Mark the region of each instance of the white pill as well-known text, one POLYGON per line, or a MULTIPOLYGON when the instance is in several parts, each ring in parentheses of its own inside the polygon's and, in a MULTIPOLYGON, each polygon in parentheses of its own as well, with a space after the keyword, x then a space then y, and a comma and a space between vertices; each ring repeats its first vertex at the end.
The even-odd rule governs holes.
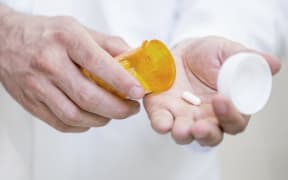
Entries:
POLYGON ((201 99, 197 96, 191 93, 192 92, 185 91, 184 93, 183 91, 182 97, 184 100, 194 105, 195 105, 199 106, 201 103, 201 99))

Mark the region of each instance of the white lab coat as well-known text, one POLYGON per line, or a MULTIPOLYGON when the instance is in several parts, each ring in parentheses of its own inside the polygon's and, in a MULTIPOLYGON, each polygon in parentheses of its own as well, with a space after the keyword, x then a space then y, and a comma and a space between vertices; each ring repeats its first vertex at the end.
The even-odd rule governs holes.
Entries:
MULTIPOLYGON (((151 128, 148 120, 143 111, 138 115, 123 121, 114 121, 105 127, 91 130, 82 134, 63 134, 56 131, 39 120, 33 118, 13 101, 2 88, 0 94, 0 179, 15 180, 77 180, 81 179, 90 180, 100 179, 105 180, 135 180, 159 179, 172 180, 215 180, 220 179, 217 158, 215 150, 207 151, 198 151, 196 144, 192 149, 174 144, 170 136, 157 135, 151 128)), ((276 7, 273 0, 238 1, 224 0, 140 0, 49 0, 1 0, 5 3, 19 10, 46 15, 72 15, 82 23, 96 30, 123 37, 131 46, 137 46, 145 39, 161 39, 172 46, 176 43, 188 37, 199 37, 209 35, 221 35, 241 42, 248 46, 274 53, 278 53, 278 33, 274 26, 277 19, 276 14, 276 7), (260 31, 265 27, 265 31, 260 31)))

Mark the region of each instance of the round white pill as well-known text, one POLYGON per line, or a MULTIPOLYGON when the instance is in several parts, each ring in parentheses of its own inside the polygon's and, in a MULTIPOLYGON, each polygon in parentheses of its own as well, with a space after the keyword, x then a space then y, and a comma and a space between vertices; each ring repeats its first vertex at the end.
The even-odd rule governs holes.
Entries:
POLYGON ((261 56, 254 53, 239 53, 232 56, 227 59, 221 68, 218 77, 217 85, 218 87, 218 91, 223 94, 230 98, 235 107, 243 114, 249 115, 253 114, 257 112, 263 108, 267 102, 270 96, 272 87, 272 74, 269 66, 265 59, 261 56))

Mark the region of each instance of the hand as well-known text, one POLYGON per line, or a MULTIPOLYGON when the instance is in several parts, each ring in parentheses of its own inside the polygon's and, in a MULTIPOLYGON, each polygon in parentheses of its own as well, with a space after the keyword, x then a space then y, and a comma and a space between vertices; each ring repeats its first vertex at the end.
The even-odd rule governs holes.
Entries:
MULTIPOLYGON (((177 71, 177 75, 175 83, 171 89, 164 93, 153 95, 149 95, 144 98, 144 102, 145 108, 150 118, 152 126, 158 133, 166 133, 170 131, 176 142, 180 144, 188 144, 194 139, 204 146, 214 146, 220 143, 223 137, 223 132, 231 134, 236 134, 242 132, 248 124, 249 116, 242 115, 235 109, 230 101, 217 93, 217 89, 216 82, 219 70, 224 61, 230 56, 239 52, 252 51, 235 42, 216 37, 207 37, 195 40, 189 40, 179 44, 173 51, 176 63, 177 71), (195 106, 188 103, 181 99, 181 96, 184 91, 189 91, 201 98, 202 102, 201 106, 195 106)), ((273 74, 279 71, 280 65, 277 60, 270 56, 259 53, 266 59, 270 66, 273 74)))
POLYGON ((99 87, 83 76, 79 71, 79 67, 86 69, 100 78, 110 85, 116 90, 122 94, 126 95, 132 99, 140 99, 144 94, 144 90, 136 80, 118 64, 112 57, 124 52, 130 49, 125 42, 119 38, 109 36, 96 32, 84 27, 71 17, 50 17, 30 16, 10 11, 1 18, 0 40, 1 44, 0 49, 0 80, 7 90, 24 108, 50 125, 59 130, 65 132, 80 132, 85 131, 92 127, 104 126, 111 119, 123 119, 138 112, 139 108, 138 102, 130 100, 124 100, 115 96, 99 87))

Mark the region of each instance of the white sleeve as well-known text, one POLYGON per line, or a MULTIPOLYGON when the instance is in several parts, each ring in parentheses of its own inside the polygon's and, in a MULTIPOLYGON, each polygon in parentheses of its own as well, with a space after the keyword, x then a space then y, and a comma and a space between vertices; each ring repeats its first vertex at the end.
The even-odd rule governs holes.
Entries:
POLYGON ((247 47, 278 55, 283 55, 283 43, 285 43, 283 36, 285 31, 283 28, 282 16, 278 2, 278 0, 209 0, 181 0, 180 3, 178 17, 174 33, 172 38, 172 43, 176 43, 187 38, 197 38, 212 35, 221 36, 241 43, 247 47))
POLYGON ((0 0, 0 4, 3 4, 15 10, 23 12, 31 12, 33 4, 33 0, 0 0))

